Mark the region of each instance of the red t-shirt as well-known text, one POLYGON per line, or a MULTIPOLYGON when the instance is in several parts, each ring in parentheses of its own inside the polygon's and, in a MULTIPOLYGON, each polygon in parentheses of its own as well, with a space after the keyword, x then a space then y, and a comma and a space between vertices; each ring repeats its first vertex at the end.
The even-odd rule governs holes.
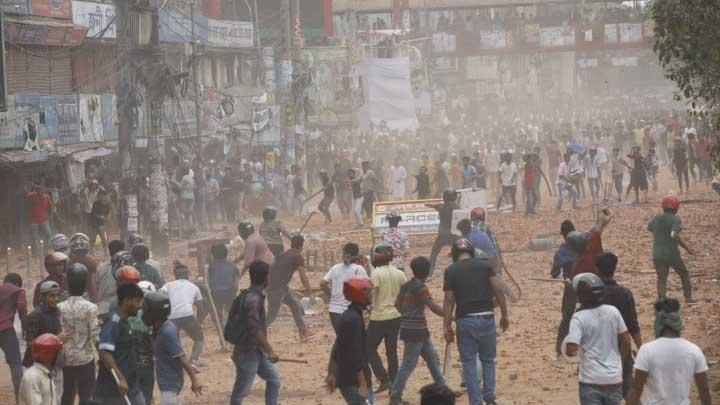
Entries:
POLYGON ((30 203, 29 216, 29 220, 31 224, 41 224, 47 221, 47 212, 51 207, 51 202, 50 198, 47 194, 36 192, 30 192, 27 196, 30 203))
POLYGON ((588 240, 584 254, 575 261, 572 270, 573 277, 582 273, 590 273, 597 274, 597 269, 594 262, 594 257, 598 254, 604 253, 603 252, 601 233, 593 229, 588 240))
POLYGON ((534 174, 532 166, 528 163, 527 163, 524 168, 524 187, 527 188, 532 188, 534 184, 534 174))

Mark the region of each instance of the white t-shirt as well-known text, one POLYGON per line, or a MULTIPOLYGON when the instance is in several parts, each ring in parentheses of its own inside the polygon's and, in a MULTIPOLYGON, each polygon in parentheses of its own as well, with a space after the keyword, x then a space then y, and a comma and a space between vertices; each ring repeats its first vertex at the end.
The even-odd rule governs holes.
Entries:
POLYGON ((602 305, 595 308, 581 310, 575 313, 571 320, 569 332, 565 342, 577 344, 581 347, 579 373, 579 382, 588 384, 609 385, 622 383, 622 361, 619 347, 618 336, 627 332, 627 328, 620 313, 615 307, 608 305, 602 305))
POLYGON ((183 279, 179 279, 165 284, 160 290, 166 293, 170 299, 171 307, 171 313, 168 319, 177 319, 194 315, 193 308, 193 304, 203 299, 199 288, 194 284, 188 280, 183 279))
POLYGON ((500 176, 501 178, 502 186, 514 186, 516 183, 514 177, 517 172, 517 165, 513 162, 507 164, 503 162, 499 167, 500 176))
POLYGON ((648 401, 644 405, 690 405, 689 395, 691 383, 694 379, 694 375, 709 371, 704 354, 698 346, 682 338, 660 338, 656 340, 645 344, 639 349, 634 368, 648 373, 647 383, 648 389, 648 401))
POLYGON ((328 309, 330 313, 342 314, 347 309, 350 303, 347 299, 346 301, 343 291, 343 285, 345 280, 352 277, 363 277, 368 278, 367 273, 362 266, 355 264, 344 265, 344 263, 340 263, 333 266, 324 277, 324 280, 331 284, 331 297, 328 309))

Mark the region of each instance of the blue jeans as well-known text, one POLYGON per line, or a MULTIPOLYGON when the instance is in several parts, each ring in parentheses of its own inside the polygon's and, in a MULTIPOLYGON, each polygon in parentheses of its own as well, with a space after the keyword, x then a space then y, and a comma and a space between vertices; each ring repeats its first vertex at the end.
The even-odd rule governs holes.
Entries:
POLYGON ((580 405, 621 405, 623 399, 622 384, 610 387, 604 386, 600 386, 591 384, 579 383, 579 393, 580 405))
POLYGON ((457 344, 463 369, 463 373, 468 392, 470 405, 480 404, 482 400, 489 402, 495 401, 495 366, 497 335, 494 317, 473 316, 456 319, 457 337, 457 344), (482 366, 482 377, 483 387, 481 396, 478 378, 477 362, 479 356, 482 366))
POLYGON ((401 366, 395 379, 391 391, 391 403, 398 402, 402 399, 402 395, 407 381, 417 365, 418 359, 421 355, 428 367, 435 383, 441 384, 445 384, 439 362, 439 358, 430 338, 415 342, 405 341, 403 359, 401 366))
POLYGON ((354 211, 356 223, 356 225, 361 226, 363 225, 362 213, 362 209, 363 197, 361 196, 362 197, 354 198, 354 211))
POLYGON ((538 196, 536 193, 536 189, 532 187, 525 189, 526 201, 526 207, 525 214, 534 214, 536 206, 538 202, 538 196))
POLYGON ((359 387, 355 386, 347 386, 345 387, 341 387, 340 390, 342 396, 348 405, 366 405, 366 399, 361 396, 359 392, 359 387))
POLYGON ((573 209, 577 208, 578 194, 573 185, 558 183, 558 194, 557 211, 561 210, 563 202, 569 193, 570 199, 571 197, 573 209))
POLYGON ((275 364, 271 363, 267 356, 259 350, 244 352, 237 352, 233 354, 233 361, 236 367, 236 377, 230 400, 230 405, 241 405, 244 399, 249 393, 252 387, 256 375, 260 377, 266 381, 265 400, 265 405, 277 405, 281 383, 279 372, 275 364))
POLYGON ((53 235, 48 221, 40 224, 30 224, 31 233, 33 241, 32 240, 33 255, 38 256, 44 256, 45 252, 40 252, 40 240, 43 240, 45 248, 47 251, 48 244, 53 235))

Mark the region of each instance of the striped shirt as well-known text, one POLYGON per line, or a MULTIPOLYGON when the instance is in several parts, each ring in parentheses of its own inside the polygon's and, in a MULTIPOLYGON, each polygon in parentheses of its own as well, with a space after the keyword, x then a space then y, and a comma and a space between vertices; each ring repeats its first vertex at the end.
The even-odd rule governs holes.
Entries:
POLYGON ((425 315, 425 305, 432 301, 429 291, 424 282, 414 278, 402 285, 398 296, 401 306, 401 313, 400 338, 404 341, 421 341, 429 338, 429 334, 427 322, 425 315))

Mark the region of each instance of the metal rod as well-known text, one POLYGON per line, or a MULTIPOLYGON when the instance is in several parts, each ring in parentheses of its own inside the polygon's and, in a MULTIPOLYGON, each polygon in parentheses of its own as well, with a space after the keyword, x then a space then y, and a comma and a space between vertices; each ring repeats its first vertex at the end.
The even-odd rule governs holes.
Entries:
POLYGON ((6 264, 6 274, 9 274, 10 272, 10 263, 12 250, 9 246, 7 249, 6 264))
POLYGON ((308 364, 308 361, 306 360, 293 359, 285 358, 279 358, 278 361, 279 362, 293 363, 300 364, 308 364))
POLYGON ((29 244, 26 250, 26 276, 29 282, 30 279, 31 273, 31 258, 32 248, 29 244))

